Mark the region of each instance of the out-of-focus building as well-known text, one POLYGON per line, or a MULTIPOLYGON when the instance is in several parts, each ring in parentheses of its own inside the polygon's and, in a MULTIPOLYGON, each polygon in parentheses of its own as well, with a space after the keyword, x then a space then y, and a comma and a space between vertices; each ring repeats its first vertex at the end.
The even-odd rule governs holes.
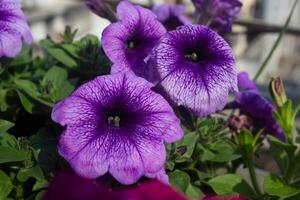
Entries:
MULTIPOLYGON (((24 6, 29 19, 34 38, 37 41, 44 38, 48 35, 54 38, 59 36, 59 33, 63 32, 66 25, 69 25, 75 29, 78 29, 78 37, 88 34, 92 34, 96 35, 100 38, 103 30, 110 22, 97 16, 90 12, 85 6, 83 0, 53 0, 49 1, 39 0, 23 0, 24 6)), ((290 93, 300 99, 300 34, 286 34, 260 79, 259 83, 266 85, 271 76, 280 74, 288 84, 291 89, 290 93)), ((243 26, 235 26, 232 36, 230 38, 237 60, 238 69, 242 71, 246 69, 253 77, 263 61, 266 57, 275 41, 279 33, 277 32, 271 33, 247 34, 247 27, 243 26)), ((243 0, 243 9, 241 19, 253 20, 257 19, 270 24, 277 25, 283 25, 292 7, 294 0, 243 0)), ((178 2, 182 2, 186 4, 188 13, 192 13, 194 9, 191 0, 152 0, 155 4, 178 2)), ((300 5, 299 2, 294 13, 290 26, 300 30, 300 5)), ((139 3, 147 4, 150 0, 134 0, 139 3)))

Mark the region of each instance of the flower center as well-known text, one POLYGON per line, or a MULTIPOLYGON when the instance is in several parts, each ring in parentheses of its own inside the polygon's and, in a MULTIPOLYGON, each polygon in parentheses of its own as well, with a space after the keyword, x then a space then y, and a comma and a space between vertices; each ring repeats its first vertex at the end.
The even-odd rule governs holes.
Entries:
POLYGON ((199 61, 199 57, 197 53, 195 52, 193 52, 190 54, 185 55, 185 58, 189 61, 194 62, 198 62, 199 61))
POLYGON ((113 116, 109 116, 107 121, 108 125, 116 127, 120 127, 121 118, 117 115, 113 116))
POLYGON ((128 49, 132 49, 136 46, 135 45, 134 41, 130 40, 132 41, 127 42, 126 48, 128 49))

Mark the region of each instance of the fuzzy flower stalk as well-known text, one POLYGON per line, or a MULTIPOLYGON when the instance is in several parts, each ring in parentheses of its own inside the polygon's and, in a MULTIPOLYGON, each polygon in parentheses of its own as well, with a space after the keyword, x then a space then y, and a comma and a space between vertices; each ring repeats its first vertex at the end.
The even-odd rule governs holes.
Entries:
POLYGON ((66 128, 60 139, 59 146, 59 152, 70 164, 75 171, 80 175, 89 179, 94 179, 108 172, 118 181, 123 184, 134 184, 140 177, 145 176, 152 178, 156 178, 164 182, 168 182, 167 177, 164 171, 164 164, 166 160, 166 153, 164 142, 170 143, 179 140, 183 135, 183 131, 180 126, 180 122, 168 102, 161 96, 151 90, 152 85, 144 79, 137 77, 133 73, 118 73, 111 75, 101 76, 85 84, 80 87, 68 97, 54 106, 52 114, 52 119, 66 128))
POLYGON ((27 44, 31 44, 32 40, 32 36, 28 25, 26 21, 26 17, 21 9, 21 0, 0 0, 0 57, 14 57, 22 50, 22 45, 23 39, 27 44))

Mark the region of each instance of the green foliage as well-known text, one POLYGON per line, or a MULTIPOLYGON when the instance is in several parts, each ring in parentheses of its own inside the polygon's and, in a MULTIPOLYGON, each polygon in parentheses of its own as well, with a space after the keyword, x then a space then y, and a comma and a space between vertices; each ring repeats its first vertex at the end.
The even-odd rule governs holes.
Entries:
POLYGON ((19 56, 13 59, 0 60, 0 153, 0 199, 41 199, 41 196, 48 183, 57 171, 68 168, 63 159, 58 156, 57 149, 58 136, 62 131, 50 118, 53 104, 69 95, 77 87, 88 80, 95 78, 96 76, 108 73, 110 64, 108 60, 101 50, 101 46, 98 37, 90 35, 85 37, 78 41, 74 40, 76 32, 67 27, 65 32, 60 42, 55 42, 49 38, 43 40, 30 48, 25 46, 19 56))
POLYGON ((2 133, 6 133, 7 131, 8 130, 14 126, 14 123, 4 120, 0 119, 0 137, 2 133))
POLYGON ((0 171, 0 181, 1 179, 0 186, 0 199, 6 199, 9 194, 10 194, 13 189, 13 185, 11 180, 9 176, 5 174, 6 173, 1 170, 0 171))
MULTIPOLYGON (((110 63, 102 51, 99 39, 95 36, 89 35, 77 41, 74 40, 76 32, 67 27, 59 42, 55 42, 49 38, 43 40, 31 48, 25 47, 20 55, 14 59, 1 60, 0 77, 0 199, 40 199, 48 183, 57 171, 70 168, 57 153, 58 138, 63 130, 50 119, 52 106, 72 93, 79 85, 100 75, 107 74, 110 69, 110 63)), ((184 138, 175 143, 166 145, 167 151, 167 158, 166 167, 170 182, 177 190, 190 197, 197 199, 207 193, 215 193, 219 195, 241 194, 251 199, 300 199, 299 189, 300 177, 300 154, 297 146, 300 140, 300 127, 297 131, 298 138, 295 143, 292 139, 296 115, 300 107, 294 108, 290 100, 282 98, 274 115, 280 125, 288 136, 289 142, 281 141, 271 136, 266 137, 270 145, 269 151, 279 167, 279 174, 270 174, 265 177, 263 189, 258 186, 256 178, 254 158, 264 139, 263 130, 254 135, 248 130, 243 130, 237 133, 233 133, 229 130, 227 122, 228 116, 224 113, 200 119, 190 114, 186 119, 181 112, 176 112, 181 117, 185 132, 184 138), (240 176, 234 174, 241 165, 247 167, 251 180, 251 186, 240 176)))
POLYGON ((264 180, 264 191, 268 194, 273 196, 277 196, 283 198, 291 197, 300 193, 300 187, 297 187, 299 188, 289 185, 285 184, 283 180, 279 177, 273 174, 266 176, 264 180))
POLYGON ((210 118, 197 119, 195 130, 188 130, 185 126, 185 131, 186 133, 183 139, 171 145, 167 145, 168 153, 168 159, 166 167, 169 171, 169 176, 171 184, 180 191, 191 197, 195 197, 203 195, 202 191, 207 185, 207 181, 217 175, 217 168, 214 168, 215 166, 228 168, 228 162, 236 160, 240 158, 240 155, 237 150, 237 146, 229 139, 229 130, 224 122, 221 118, 214 117, 210 118))
POLYGON ((224 174, 226 175, 221 175, 209 180, 208 183, 218 195, 223 195, 242 194, 242 195, 250 197, 255 195, 253 194, 255 194, 251 187, 243 180, 240 176, 232 174, 224 174))

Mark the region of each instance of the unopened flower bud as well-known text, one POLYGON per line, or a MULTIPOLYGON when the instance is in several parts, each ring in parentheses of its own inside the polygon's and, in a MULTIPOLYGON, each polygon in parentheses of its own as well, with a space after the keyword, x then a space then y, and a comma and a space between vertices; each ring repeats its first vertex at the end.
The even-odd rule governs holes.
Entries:
POLYGON ((287 98, 283 83, 280 77, 273 77, 271 80, 269 87, 270 92, 272 97, 274 101, 278 107, 281 107, 286 103, 287 99, 287 98))

